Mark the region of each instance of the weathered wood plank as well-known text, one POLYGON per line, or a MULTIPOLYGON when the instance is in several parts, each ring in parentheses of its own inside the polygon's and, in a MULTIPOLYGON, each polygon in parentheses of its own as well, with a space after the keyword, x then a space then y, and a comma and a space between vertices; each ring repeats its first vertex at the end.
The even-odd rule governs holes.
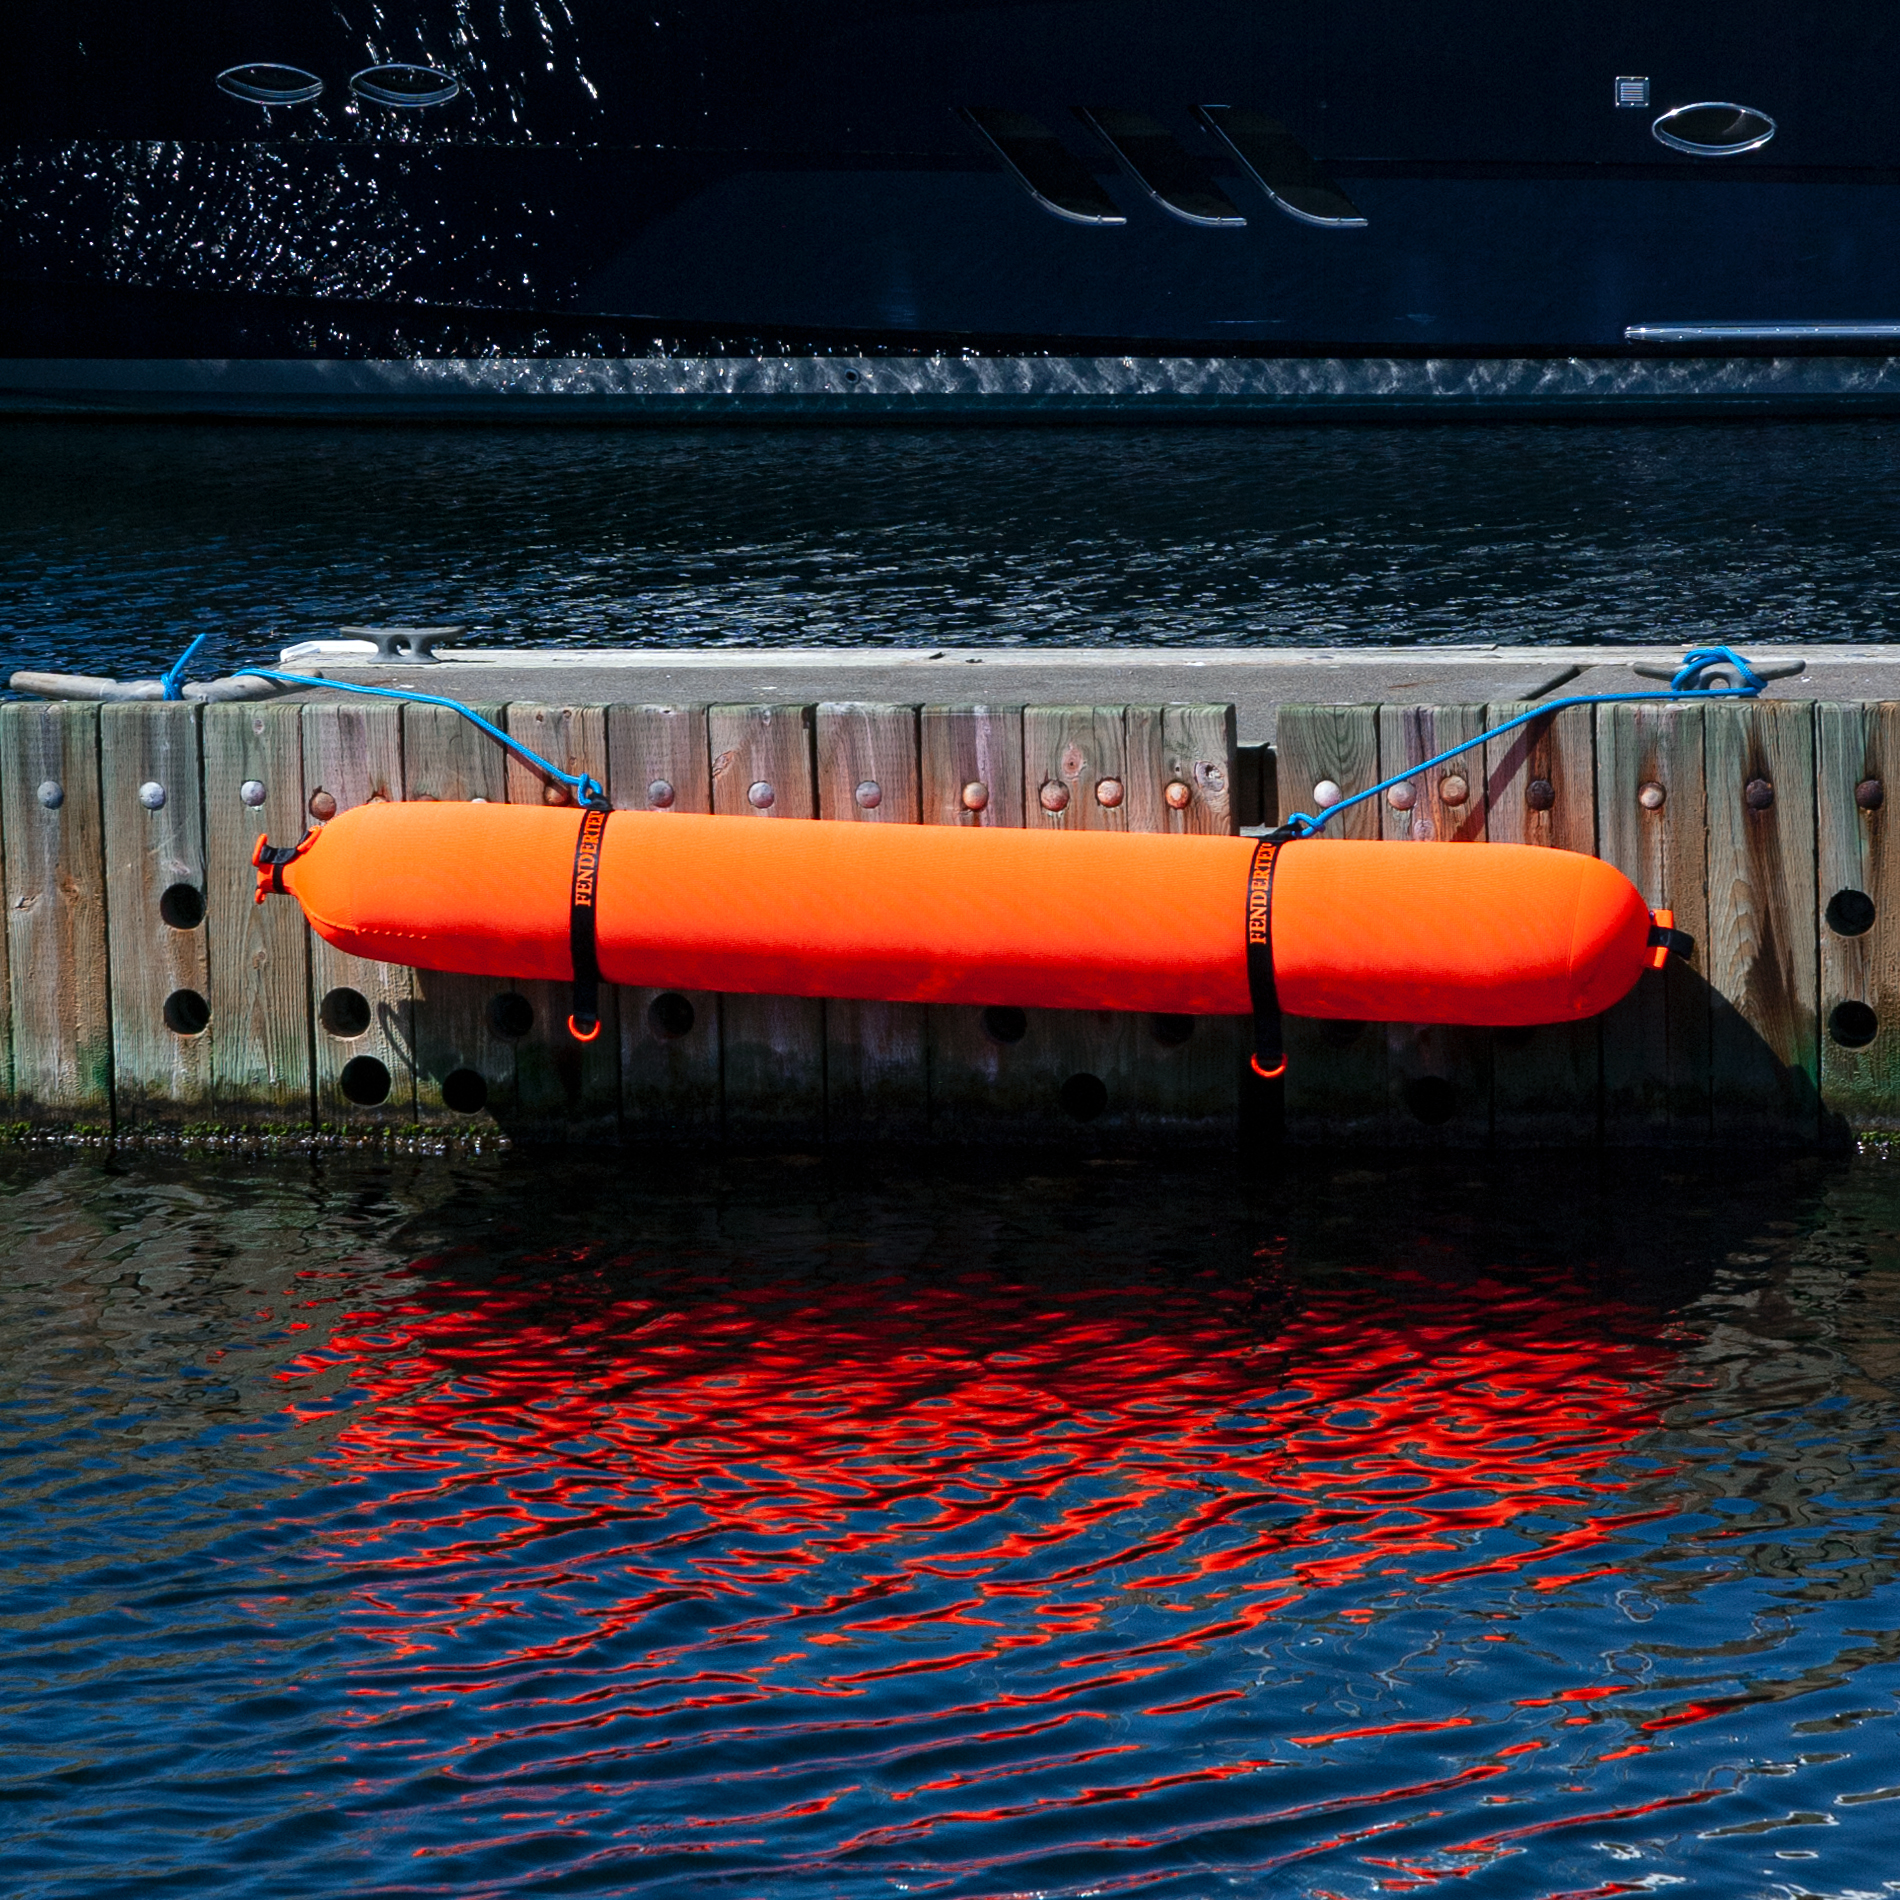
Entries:
MULTIPOLYGON (((1140 1117, 1139 1074, 1147 1021, 1119 1011, 1030 1012, 1031 1022, 1011 1066, 1036 1090, 1039 1133, 1088 1142, 1126 1142, 1137 1133, 1140 1117)), ((1024 823, 1031 829, 1122 833, 1129 829, 1126 712, 1123 707, 1059 706, 1024 709, 1024 823)))
MULTIPOLYGON (((619 992, 622 1128, 629 1138, 648 1141, 717 1138, 722 1128, 720 1001, 714 992, 661 990, 641 987, 619 992)), ((712 812, 709 745, 705 707, 613 705, 607 711, 610 798, 617 808, 703 814, 712 812)))
MULTIPOLYGON (((1292 1143, 1383 1143, 1388 1137, 1387 1041, 1383 1025, 1286 1018, 1287 1071, 1284 1086, 1286 1139, 1292 1143)), ((1316 817, 1336 796, 1349 796, 1379 781, 1379 709, 1375 706, 1291 705, 1280 708, 1276 740, 1277 823, 1286 824, 1297 810, 1316 817)), ((1346 811, 1326 829, 1329 837, 1373 839, 1380 835, 1378 807, 1370 801, 1346 811)))
MULTIPOLYGON (((721 999, 722 1077, 725 1132, 734 1140, 822 1140, 824 1133, 825 1004, 819 999, 728 995, 721 999)), ((811 819, 817 814, 812 755, 814 714, 810 706, 714 706, 708 714, 714 812, 759 820, 811 819)))
POLYGON ((1233 835, 1237 828, 1235 805, 1238 770, 1234 717, 1232 705, 1171 704, 1163 707, 1128 707, 1125 716, 1125 752, 1131 771, 1125 801, 1127 829, 1147 833, 1163 832, 1178 835, 1233 835))
MULTIPOLYGON (((1036 1042, 1044 1026, 1064 1020, 1059 1012, 1030 1012, 1007 1004, 984 1008, 943 1004, 929 1008, 931 1133, 939 1141, 1019 1140, 1040 1122, 1046 1135, 1049 1088, 1046 1064, 1038 1064, 1036 1042)), ((921 711, 922 813, 925 823, 1017 828, 1024 822, 1022 714, 1019 708, 972 706, 926 706, 921 711)))
MULTIPOLYGON (((580 1043, 566 1027, 572 1004, 571 985, 524 978, 515 980, 512 991, 526 1002, 531 1020, 516 1039, 516 1086, 509 1126, 529 1139, 563 1142, 600 1142, 618 1139, 620 1036, 617 993, 611 984, 601 985, 599 1035, 580 1043)), ((508 708, 505 730, 563 771, 589 774, 606 787, 611 778, 604 706, 567 707, 517 703, 508 708)), ((565 785, 509 754, 505 766, 510 802, 563 807, 572 811, 577 839, 581 815, 565 785)), ((522 1013, 512 1003, 499 1008, 502 1027, 513 1029, 522 1013)))
MULTIPOLYGON (((929 1125, 928 1026, 925 1005, 838 998, 826 1002, 826 1127, 829 1140, 921 1140, 929 1125)), ((908 705, 821 703, 816 713, 817 809, 819 818, 851 822, 915 824, 921 820, 918 713, 908 705)))
POLYGON ((1816 916, 1814 715, 1809 701, 1763 701, 1705 709, 1706 778, 1708 787, 1710 944, 1707 971, 1713 989, 1711 1058, 1713 1126, 1718 1139, 1816 1140, 1819 1136, 1818 959, 1816 916))
POLYGON ((1710 1017, 1706 799, 1703 709, 1695 706, 1620 705, 1598 708, 1596 785, 1599 854, 1630 878, 1651 908, 1673 910, 1678 926, 1694 936, 1696 948, 1691 958, 1672 957, 1662 976, 1645 974, 1632 994, 1601 1018, 1603 1130, 1607 1145, 1698 1145, 1710 1139, 1710 1017))
MULTIPOLYGON (((407 1126, 416 1116, 412 971, 408 967, 356 958, 312 932, 309 940, 316 1114, 319 1126, 407 1126)), ((305 812, 317 824, 362 804, 402 799, 401 708, 396 703, 349 702, 306 705, 302 710, 305 812)))
MULTIPOLYGON (((1389 1137, 1396 1146, 1471 1146, 1491 1139, 1491 1032, 1449 1025, 1388 1024, 1389 1137)), ((1411 807, 1381 801, 1381 822, 1386 839, 1461 843, 1482 842, 1486 835, 1483 750, 1479 748, 1409 779, 1411 807)), ((1380 756, 1385 777, 1400 772, 1484 731, 1483 707, 1385 706, 1380 711, 1380 756)))
MULTIPOLYGON (((509 986, 493 978, 420 970, 415 973, 413 1013, 417 1075, 417 1120, 474 1129, 493 1127, 514 1108, 516 1073, 515 1047, 500 999, 512 993, 509 986)), ((402 745, 405 798, 504 803, 507 789, 504 748, 457 713, 435 706, 407 704, 403 708, 402 745)), ((501 705, 473 704, 470 709, 496 725, 506 716, 501 705)))
MULTIPOLYGON (((1174 704, 1160 708, 1129 707, 1125 719, 1128 824, 1131 831, 1230 837, 1237 831, 1234 803, 1237 768, 1234 711, 1230 705, 1174 704)), ((1237 1131, 1248 1018, 1145 1016, 1131 1021, 1134 1049, 1129 1078, 1137 1121, 1159 1140, 1172 1144, 1231 1141, 1237 1131)))
POLYGON ((212 1097, 212 1038, 206 929, 206 879, 198 708, 181 702, 107 705, 100 714, 102 812, 110 979, 115 1121, 121 1127, 206 1120, 212 1097))
POLYGON ((1900 703, 1816 705, 1821 1088, 1825 1136, 1837 1136, 1861 1129, 1900 1129, 1900 813, 1900 703))
POLYGON ((32 1122, 108 1126, 113 1108, 104 854, 100 819, 99 708, 83 704, 18 702, 0 705, 0 821, 7 843, 4 871, 15 1116, 32 1122))
MULTIPOLYGON (((1520 843, 1590 855, 1596 854, 1594 727, 1589 709, 1580 707, 1546 714, 1484 747, 1486 831, 1490 842, 1520 843)), ((1492 1035, 1492 1133, 1495 1142, 1506 1147, 1571 1146, 1595 1141, 1599 1135, 1600 1031, 1596 1018, 1584 1022, 1497 1030, 1492 1035)), ((1503 702, 1486 708, 1486 724, 1492 728, 1535 708, 1533 702, 1503 702)))
POLYGON ((298 906, 287 899, 258 904, 251 860, 258 836, 267 832, 274 844, 292 844, 305 829, 300 709, 293 705, 218 704, 203 709, 202 734, 213 1099, 219 1119, 309 1126, 313 1112, 308 930, 298 906))

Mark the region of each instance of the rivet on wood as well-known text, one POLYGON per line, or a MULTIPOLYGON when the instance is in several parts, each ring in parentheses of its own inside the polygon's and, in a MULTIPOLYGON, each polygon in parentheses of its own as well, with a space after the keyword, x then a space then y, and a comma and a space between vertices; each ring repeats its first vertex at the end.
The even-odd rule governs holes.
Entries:
POLYGON ((1665 804, 1667 795, 1665 789, 1660 783, 1652 781, 1642 783, 1638 793, 1638 801, 1643 809, 1653 812, 1661 810, 1665 804))
POLYGON ((338 808, 336 798, 326 790, 318 789, 312 793, 308 802, 309 815, 320 822, 326 822, 335 816, 338 808))
POLYGON ((1183 781, 1177 779, 1169 781, 1164 790, 1164 798, 1170 809, 1185 810, 1192 800, 1192 789, 1183 781))
POLYGON ((1770 781, 1759 777, 1749 781, 1744 792, 1745 803, 1749 809, 1757 811, 1767 810, 1773 805, 1775 796, 1774 787, 1770 781))
POLYGON ((856 786, 854 793, 855 801, 860 808, 867 810, 876 809, 881 803, 881 788, 875 780, 867 779, 856 786))
POLYGON ((1417 788, 1411 781, 1404 781, 1389 789, 1386 795, 1389 806, 1396 811, 1409 811, 1415 806, 1417 799, 1417 788))
POLYGON ((1538 778, 1530 781, 1526 787, 1525 798, 1528 808, 1537 811, 1548 811, 1554 807, 1555 793, 1552 783, 1546 779, 1538 778))
POLYGON ((1446 805, 1460 806, 1467 802, 1469 795, 1468 781, 1462 774, 1452 773, 1443 776, 1439 783, 1439 796, 1446 805))
POLYGON ((1095 793, 1098 803, 1105 808, 1113 808, 1120 805, 1124 796, 1123 784, 1118 778, 1106 777, 1097 782, 1095 793))
POLYGON ((674 805, 676 796, 675 789, 671 783, 663 779, 657 779, 650 782, 647 788, 647 795, 649 806, 655 809, 668 810, 674 805))
POLYGON ((38 802, 47 810, 58 810, 64 802, 64 790, 57 781, 48 780, 42 782, 37 789, 38 802))
POLYGON ((774 805, 776 797, 775 789, 768 781, 760 780, 752 783, 748 790, 748 801, 754 807, 762 811, 768 810, 774 805))
POLYGON ((1314 804, 1324 810, 1337 803, 1343 795, 1341 787, 1335 782, 1329 779, 1323 779, 1315 783, 1312 793, 1314 804))
POLYGON ((261 781, 250 779, 240 784, 239 793, 241 801, 248 807, 259 807, 265 802, 267 794, 266 787, 261 781))
POLYGON ((570 795, 566 787, 556 783, 550 783, 544 786, 543 796, 544 803, 551 805, 564 805, 568 803, 570 795))
POLYGON ((1861 780, 1855 787, 1855 802, 1860 809, 1871 811, 1880 809, 1884 801, 1884 789, 1882 781, 1876 777, 1861 780))
POLYGON ((1069 802, 1069 792, 1066 786, 1059 781, 1051 780, 1042 784, 1039 793, 1039 803, 1044 810, 1051 813, 1059 813, 1065 810, 1069 802))
POLYGON ((1435 836, 1435 829, 1431 817, 1426 813, 1421 812, 1414 815, 1410 824, 1410 837, 1416 841, 1431 841, 1435 836))
POLYGON ((148 781, 140 786, 138 795, 141 805, 148 810, 155 811, 163 809, 167 795, 163 785, 155 781, 148 781))
POLYGON ((963 808, 971 812, 980 812, 986 809, 990 799, 989 788, 984 782, 972 780, 963 786, 961 794, 961 803, 963 808))

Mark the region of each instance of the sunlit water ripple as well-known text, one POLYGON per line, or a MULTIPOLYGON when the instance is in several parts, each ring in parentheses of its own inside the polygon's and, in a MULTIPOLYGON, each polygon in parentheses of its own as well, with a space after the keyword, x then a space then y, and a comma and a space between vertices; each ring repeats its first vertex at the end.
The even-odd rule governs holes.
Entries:
POLYGON ((1241 1192, 1227 1170, 1050 1165, 1038 1176, 892 1162, 874 1176, 793 1158, 615 1167, 595 1158, 406 1166, 75 1162, 0 1156, 0 1447, 4 1447, 0 1862, 20 1895, 1022 1894, 1503 1895, 1849 1895, 1896 1891, 1895 1377, 1900 1377, 1900 1184, 1879 1164, 1792 1164, 1731 1192, 1699 1168, 1644 1190, 1544 1159, 1534 1197, 1513 1163, 1322 1171, 1241 1192))
POLYGON ((1900 473, 1900 427, 1871 422, 1710 426, 656 431, 14 424, 0 427, 0 662, 136 672, 167 665, 193 634, 214 632, 227 666, 346 623, 467 623, 472 638, 554 644, 1332 644, 1366 642, 1866 641, 1900 628, 1900 526, 1890 502, 1900 473))

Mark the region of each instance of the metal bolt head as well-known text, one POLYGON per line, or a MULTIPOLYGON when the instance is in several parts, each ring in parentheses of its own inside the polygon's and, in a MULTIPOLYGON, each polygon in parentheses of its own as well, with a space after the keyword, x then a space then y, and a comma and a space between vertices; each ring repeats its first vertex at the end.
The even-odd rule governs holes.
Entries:
POLYGON ((239 794, 241 800, 246 806, 254 808, 259 807, 265 802, 267 794, 266 786, 260 781, 251 778, 240 785, 239 794))
POLYGON ((1659 782, 1647 781, 1640 786, 1638 793, 1638 802, 1643 809, 1653 812, 1661 810, 1666 802, 1666 790, 1659 782))
POLYGON ((1537 811, 1547 811, 1553 808, 1555 800, 1554 786, 1548 779, 1537 778, 1530 781, 1526 787, 1525 802, 1530 809, 1537 811))
POLYGON ((776 795, 774 787, 767 781, 762 780, 751 783, 747 795, 749 803, 755 808, 762 811, 769 810, 775 803, 776 795))
POLYGON ((1172 810, 1185 810, 1192 800, 1192 788, 1182 780, 1176 779, 1169 781, 1164 790, 1164 800, 1172 810))
POLYGON ((1880 809, 1884 802, 1884 789, 1882 781, 1877 778, 1869 778, 1857 783, 1855 790, 1855 802, 1860 809, 1871 811, 1880 809))
POLYGON ((1432 841, 1435 836, 1435 829, 1431 816, 1425 812, 1419 812, 1414 814, 1410 822, 1410 836, 1415 841, 1432 841))
POLYGON ((1342 789, 1336 782, 1329 779, 1323 779, 1316 782, 1312 789, 1313 802, 1321 809, 1326 809, 1339 802, 1343 795, 1342 789))
POLYGON ((553 806, 565 806, 569 801, 571 796, 568 788, 557 783, 550 783, 544 786, 543 795, 544 803, 553 806))
POLYGON ((986 809, 990 800, 989 787, 982 781, 973 780, 964 785, 961 792, 961 804, 964 809, 974 813, 981 812, 986 809))
POLYGON ((1754 811, 1763 811, 1772 807, 1775 795, 1772 783, 1764 778, 1759 777, 1749 781, 1744 791, 1744 800, 1747 807, 1754 811))
POLYGON ((647 791, 648 804, 652 808, 662 810, 671 809, 675 803, 676 797, 675 787, 669 782, 663 779, 656 779, 648 784, 647 791))
POLYGON ((1467 779, 1459 773, 1449 773, 1440 778, 1438 790, 1441 801, 1450 806, 1462 806, 1469 799, 1469 787, 1467 779))
POLYGON ((1070 797, 1068 788, 1059 781, 1047 781, 1039 789, 1039 803, 1044 810, 1051 813, 1060 813, 1066 810, 1070 797))
POLYGON ((1386 795, 1389 806, 1396 811, 1409 811, 1415 806, 1417 799, 1417 788, 1411 781, 1405 781, 1390 788, 1386 795))
POLYGON ((42 781, 37 790, 37 797, 39 802, 46 810, 58 810, 63 804, 65 794, 60 784, 52 780, 42 781))
POLYGON ((1095 795, 1099 804, 1105 808, 1116 808, 1122 803, 1124 792, 1122 781, 1108 776, 1098 781, 1095 790, 1095 795))
POLYGON ((311 817, 319 822, 326 822, 335 816, 338 808, 336 797, 321 788, 312 793, 308 802, 308 812, 311 817))
POLYGON ((867 779, 856 786, 854 792, 854 800, 861 809, 874 810, 881 804, 881 788, 875 780, 867 779))
POLYGON ((156 781, 148 781, 140 786, 138 793, 139 803, 148 810, 157 811, 164 808, 167 796, 164 786, 156 781))

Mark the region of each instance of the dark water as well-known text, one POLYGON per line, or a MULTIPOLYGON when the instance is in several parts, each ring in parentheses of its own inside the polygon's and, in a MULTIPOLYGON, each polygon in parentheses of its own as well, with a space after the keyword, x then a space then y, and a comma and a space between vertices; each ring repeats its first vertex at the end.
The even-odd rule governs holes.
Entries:
POLYGON ((283 643, 353 622, 464 622, 485 638, 534 643, 1176 643, 1869 641, 1900 627, 1900 426, 1871 422, 1700 426, 669 432, 15 424, 0 427, 0 662, 150 673, 205 629, 223 636, 212 662, 255 662, 283 643))
POLYGON ((1319 1164, 1241 1187, 1229 1171, 1049 1163, 1039 1176, 889 1159, 874 1174, 807 1160, 321 1164, 73 1160, 0 1155, 1 1885, 33 1900, 99 1895, 1168 1895, 1875 1896, 1900 1880, 1900 1540, 1900 1177, 1878 1162, 1721 1165, 1319 1164))

